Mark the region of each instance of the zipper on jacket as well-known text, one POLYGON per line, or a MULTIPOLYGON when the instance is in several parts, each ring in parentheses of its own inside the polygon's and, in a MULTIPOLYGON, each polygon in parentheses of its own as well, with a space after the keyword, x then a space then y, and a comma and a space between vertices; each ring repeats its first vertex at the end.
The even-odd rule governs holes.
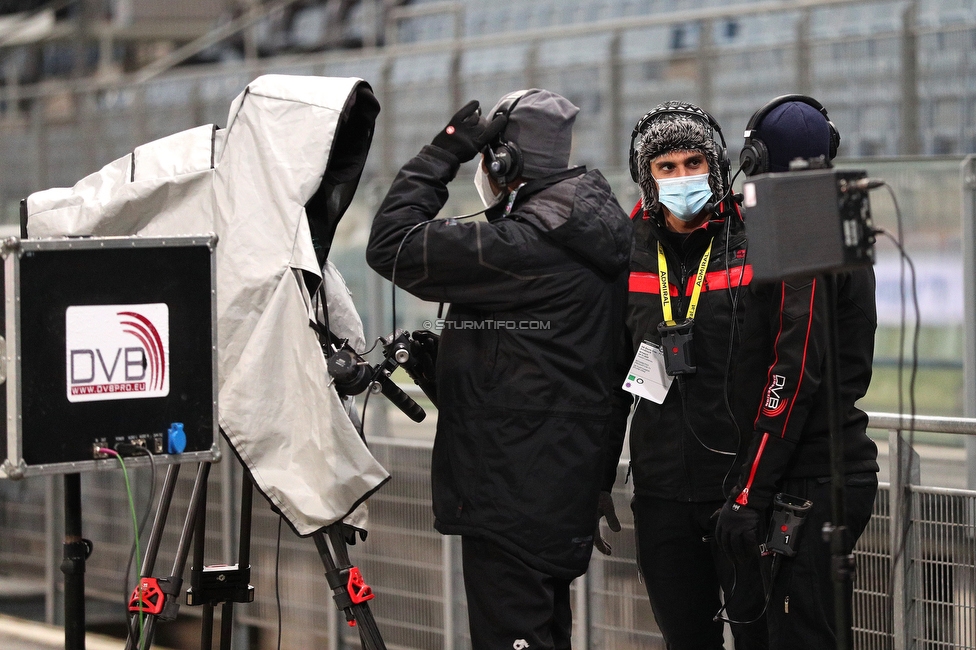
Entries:
POLYGON ((746 484, 740 493, 735 499, 735 503, 741 506, 748 506, 749 493, 757 472, 759 463, 763 452, 769 437, 769 433, 765 432, 762 437, 760 442, 759 447, 753 460, 749 475, 746 484))
MULTIPOLYGON (((677 283, 678 295, 675 296, 675 312, 680 314, 683 310, 683 300, 686 296, 687 274, 687 269, 683 259, 679 266, 679 283, 677 283)), ((677 315, 674 320, 678 320, 677 315)))

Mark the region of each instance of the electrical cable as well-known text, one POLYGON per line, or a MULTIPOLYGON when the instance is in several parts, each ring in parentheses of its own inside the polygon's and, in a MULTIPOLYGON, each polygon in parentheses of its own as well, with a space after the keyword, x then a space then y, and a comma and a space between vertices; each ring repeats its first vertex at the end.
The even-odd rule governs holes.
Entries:
POLYGON ((325 285, 325 275, 323 270, 323 275, 319 284, 312 296, 312 305, 316 320, 315 324, 321 340, 323 334, 326 339, 326 343, 323 347, 326 352, 326 358, 331 357, 332 351, 332 335, 330 327, 330 318, 325 285), (322 322, 317 321, 321 306, 322 322))
POLYGON ((476 212, 446 218, 440 220, 433 218, 419 222, 410 227, 404 235, 399 244, 395 253, 393 265, 391 273, 391 293, 392 333, 396 332, 396 271, 400 254, 406 241, 411 234, 419 228, 428 226, 439 221, 444 221, 448 222, 471 218, 484 213, 503 202, 504 198, 495 203, 476 212))
POLYGON ((375 367, 368 383, 362 411, 360 418, 361 435, 365 436, 365 417, 369 398, 372 393, 372 387, 375 382, 377 377, 381 371, 382 364, 380 364, 375 367))
MULTIPOLYGON (((324 323, 314 322, 315 329, 322 335, 324 327, 324 335, 331 338, 331 330, 329 326, 330 320, 327 302, 327 298, 325 294, 325 284, 324 277, 313 295, 313 309, 317 316, 320 303, 323 308, 323 313, 324 323)), ((360 355, 363 356, 370 354, 383 339, 377 338, 371 347, 364 351, 353 351, 360 355)), ((348 339, 341 339, 342 343, 348 343, 348 339)), ((331 345, 331 339, 328 344, 331 345)))
MULTIPOLYGON (((730 342, 726 365, 724 399, 726 408, 737 434, 736 451, 727 451, 713 448, 702 440, 692 425, 688 413, 684 376, 677 376, 678 389, 682 402, 682 413, 684 423, 698 443, 707 451, 721 455, 734 457, 723 479, 723 487, 731 473, 737 459, 741 445, 741 434, 731 408, 728 396, 728 381, 731 369, 732 353, 732 339, 735 325, 734 321, 736 300, 733 303, 732 322, 730 328, 730 342)), ((725 227, 725 260, 727 284, 730 295, 732 295, 731 278, 728 256, 729 250, 729 239, 731 227, 731 218, 726 217, 725 227)), ((728 197, 731 190, 731 180, 729 187, 719 202, 719 206, 728 197)), ((739 283, 736 294, 741 286, 742 274, 740 274, 739 283)))
MULTIPOLYGON (((125 463, 121 455, 115 449, 101 447, 96 450, 99 453, 115 457, 118 461, 121 467, 123 474, 134 531, 137 563, 141 564, 141 551, 139 543, 139 522, 135 510, 134 500, 125 463)), ((144 616, 141 597, 137 599, 139 610, 139 638, 138 647, 142 647, 144 642, 144 616)))
MULTIPOLYGON (((331 349, 332 345, 332 333, 330 327, 329 313, 327 301, 327 297, 325 294, 325 281, 324 274, 322 279, 313 295, 313 309, 317 319, 319 311, 319 306, 322 306, 323 317, 325 322, 321 324, 317 322, 313 324, 320 337, 325 336, 327 340, 325 348, 331 349)), ((360 419, 359 433, 362 437, 365 432, 364 424, 365 418, 366 406, 369 396, 368 391, 364 400, 363 413, 360 419)), ((372 346, 366 350, 361 352, 353 350, 358 356, 364 357, 372 352, 383 339, 378 336, 372 346)), ((348 339, 344 339, 341 344, 348 344, 348 339)), ((334 378, 330 377, 329 385, 332 385, 334 378)), ((327 351, 326 358, 331 356, 327 351)), ((354 403, 351 408, 355 408, 354 403)))
POLYGON ((717 205, 715 210, 718 210, 723 202, 731 196, 733 195, 733 184, 735 180, 741 172, 744 167, 740 166, 733 176, 729 180, 728 187, 726 188, 717 205))
MULTIPOLYGON (((406 232, 398 245, 394 258, 391 274, 391 305, 392 335, 396 334, 397 329, 396 306, 396 271, 400 255, 407 239, 417 229, 442 221, 448 222, 471 218, 484 213, 502 203, 505 199, 503 193, 503 198, 495 203, 478 211, 462 215, 438 219, 434 218, 419 222, 410 227, 406 232)), ((360 419, 360 424, 365 434, 365 421, 366 409, 371 391, 367 390, 360 419)), ((364 356, 373 350, 382 339, 378 337, 373 346, 361 355, 364 356)), ((377 368, 371 378, 370 385, 374 382, 380 368, 377 368)))
POLYGON ((275 559, 275 593, 277 612, 277 649, 281 650, 282 632, 282 608, 279 584, 279 568, 281 545, 282 517, 279 517, 277 531, 277 535, 275 559))
POLYGON ((727 611, 728 603, 734 594, 737 583, 737 572, 735 562, 732 562, 733 574, 733 584, 728 595, 724 596, 724 601, 720 608, 714 616, 712 620, 716 622, 721 622, 738 625, 746 625, 758 622, 766 613, 771 597, 774 582, 778 573, 781 557, 778 553, 774 553, 770 573, 769 587, 766 591, 763 607, 759 614, 753 619, 746 621, 735 620, 728 617, 722 616, 723 611, 727 611))
MULTIPOLYGON (((914 323, 908 393, 909 405, 909 450, 914 447, 916 405, 916 383, 918 368, 918 354, 921 320, 917 289, 917 277, 914 264, 904 247, 903 216, 894 191, 889 183, 876 179, 863 179, 856 184, 857 189, 868 190, 878 187, 885 187, 892 201, 896 215, 897 235, 893 236, 890 232, 883 228, 875 229, 873 234, 882 234, 889 238, 899 251, 900 272, 899 277, 900 304, 899 343, 897 381, 899 424, 898 430, 900 436, 902 416, 904 412, 904 388, 905 344, 907 325, 905 294, 905 268, 907 264, 911 273, 911 293, 914 315, 914 323)), ((894 586, 893 573, 906 551, 909 531, 906 524, 902 531, 896 548, 892 549, 890 567, 888 594, 889 599, 893 598, 892 590, 894 586)), ((912 501, 910 492, 906 492, 903 499, 903 522, 911 522, 912 501)), ((907 487, 911 485, 910 471, 906 471, 902 477, 903 486, 907 487)), ((911 470, 910 465, 903 468, 902 459, 898 458, 899 475, 902 469, 911 470)))
POLYGON ((705 449, 710 452, 720 455, 727 456, 737 456, 738 452, 720 450, 713 448, 708 445, 701 439, 692 425, 688 416, 687 399, 687 395, 685 391, 685 375, 678 375, 676 378, 682 403, 682 412, 684 423, 698 443, 705 449))
MULTIPOLYGON (((883 185, 889 193, 895 208, 898 232, 897 240, 891 239, 900 252, 901 273, 900 280, 901 302, 902 307, 901 312, 900 328, 902 333, 901 342, 903 347, 905 325, 904 284, 904 266, 907 262, 911 272, 911 292, 915 319, 912 344, 912 363, 909 382, 909 404, 911 419, 909 425, 909 443, 913 444, 915 429, 914 418, 916 414, 915 389, 918 367, 918 355, 921 319, 917 290, 917 276, 914 264, 904 248, 903 217, 896 197, 892 187, 884 181, 883 185)), ((903 370, 903 354, 899 361, 899 381, 903 370)), ((882 229, 881 233, 890 238, 890 233, 882 229)), ((899 386, 899 399, 901 399, 901 386, 899 386)))
MULTIPOLYGON (((893 192, 887 182, 886 185, 894 203, 898 225, 898 233, 897 238, 885 229, 877 229, 875 233, 884 235, 889 238, 899 251, 902 268, 900 279, 901 306, 898 373, 898 398, 899 418, 904 411, 903 399, 904 347, 907 325, 906 319, 904 265, 908 265, 910 271, 911 291, 915 321, 912 343, 912 354, 908 388, 909 410, 909 449, 913 449, 914 443, 916 407, 915 390, 918 367, 918 350, 921 320, 917 291, 916 271, 912 260, 905 250, 903 245, 902 216, 893 192)), ((891 562, 892 573, 906 551, 909 531, 906 525, 900 535, 897 548, 893 550, 891 562)), ((911 522, 912 502, 910 492, 903 501, 903 521, 911 522)), ((910 471, 906 471, 902 479, 904 486, 910 486, 911 481, 910 471)), ((894 584, 894 580, 889 578, 889 598, 894 584)), ((902 467, 901 458, 898 466, 902 467)))
MULTIPOLYGON (((727 482, 732 475, 742 449, 742 433, 732 408, 729 392, 731 369, 736 340, 737 324, 737 313, 743 280, 748 259, 748 247, 743 249, 744 254, 737 284, 733 293, 729 256, 730 252, 731 218, 727 218, 725 241, 725 262, 726 282, 730 300, 731 310, 728 348, 725 369, 723 399, 727 413, 736 433, 736 453, 722 481, 723 494, 728 494, 727 482)), ((733 212, 741 220, 741 213, 733 201, 733 212)), ((737 177, 742 168, 732 177, 732 181, 737 177)))
MULTIPOLYGON (((140 540, 152 511, 152 506, 155 500, 155 494, 157 470, 153 454, 146 448, 136 444, 123 443, 116 446, 119 451, 127 451, 133 453, 143 453, 148 457, 150 465, 150 494, 142 518, 139 523, 137 536, 140 540)), ((126 566, 124 589, 129 584, 133 561, 136 551, 136 539, 130 547, 130 551, 126 566)), ((128 602, 131 594, 126 591, 123 595, 123 601, 127 618, 128 615, 128 602)), ((141 570, 140 566, 137 570, 141 570)))

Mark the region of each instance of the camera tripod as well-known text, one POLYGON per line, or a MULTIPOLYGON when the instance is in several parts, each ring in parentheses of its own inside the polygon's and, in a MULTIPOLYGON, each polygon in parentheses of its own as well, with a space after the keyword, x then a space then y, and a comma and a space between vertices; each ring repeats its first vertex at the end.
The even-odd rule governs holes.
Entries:
MULTIPOLYGON (((198 467, 171 572, 167 577, 153 577, 153 571, 181 465, 171 465, 167 471, 138 581, 128 604, 130 616, 126 650, 145 650, 151 646, 157 623, 176 619, 183 574, 191 540, 193 544, 193 556, 190 572, 190 586, 186 592, 186 605, 204 606, 201 633, 201 650, 212 648, 215 606, 221 605, 220 650, 231 650, 234 603, 252 603, 255 589, 250 584, 250 566, 249 562, 253 482, 245 469, 241 489, 241 507, 238 561, 233 565, 204 566, 207 483, 211 462, 201 462, 198 467)), ((377 626, 367 603, 374 596, 358 568, 350 563, 342 522, 338 522, 312 533, 337 608, 344 613, 347 624, 358 628, 363 650, 387 650, 377 626)))
MULTIPOLYGON (((201 462, 198 468, 171 573, 166 577, 153 577, 154 566, 181 465, 171 465, 167 472, 139 578, 128 604, 130 619, 126 650, 144 650, 151 645, 157 622, 175 620, 178 611, 183 572, 191 539, 194 543, 189 586, 186 592, 186 604, 204 606, 200 650, 211 650, 213 638, 214 608, 221 604, 220 649, 230 650, 234 603, 253 602, 249 563, 253 483, 246 469, 243 474, 238 560, 234 565, 205 566, 203 562, 205 540, 207 483, 211 462, 201 462)), ((393 383, 389 375, 401 365, 436 405, 436 388, 433 371, 438 337, 422 330, 412 335, 399 329, 384 340, 384 360, 375 366, 369 364, 325 327, 320 333, 324 350, 328 350, 329 369, 342 395, 354 395, 369 388, 373 392, 381 392, 414 421, 423 421, 424 410, 393 383)), ((375 596, 358 569, 350 563, 344 523, 338 522, 312 533, 337 609, 343 612, 347 624, 358 629, 362 650, 387 650, 367 602, 375 596)))

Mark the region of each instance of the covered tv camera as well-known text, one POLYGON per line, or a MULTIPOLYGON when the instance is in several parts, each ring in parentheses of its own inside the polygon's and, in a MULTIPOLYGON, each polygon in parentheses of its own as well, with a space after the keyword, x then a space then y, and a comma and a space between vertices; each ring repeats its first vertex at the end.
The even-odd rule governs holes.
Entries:
POLYGON ((837 272, 874 263, 874 237, 868 192, 870 188, 864 171, 830 169, 820 160, 808 161, 794 161, 789 172, 760 174, 743 183, 743 205, 746 210, 745 224, 749 240, 749 258, 756 281, 780 280, 793 276, 810 276, 827 272, 837 272))
POLYGON ((26 200, 26 226, 30 239, 87 236, 167 236, 216 232, 220 242, 216 254, 218 423, 258 487, 298 533, 304 536, 345 518, 390 476, 371 455, 332 384, 314 323, 326 302, 329 331, 361 351, 365 346, 361 322, 346 288, 327 257, 337 223, 349 205, 360 180, 379 108, 370 86, 361 79, 271 75, 256 78, 231 104, 226 129, 208 124, 144 144, 69 188, 57 188, 35 193, 26 200))

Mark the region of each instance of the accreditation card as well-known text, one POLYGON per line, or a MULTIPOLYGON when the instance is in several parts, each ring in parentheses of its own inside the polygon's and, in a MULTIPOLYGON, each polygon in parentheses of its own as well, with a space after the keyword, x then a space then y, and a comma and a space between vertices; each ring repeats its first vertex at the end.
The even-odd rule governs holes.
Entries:
POLYGON ((622 388, 638 397, 651 400, 656 403, 663 403, 674 378, 666 373, 663 349, 658 345, 644 340, 640 345, 622 388))

